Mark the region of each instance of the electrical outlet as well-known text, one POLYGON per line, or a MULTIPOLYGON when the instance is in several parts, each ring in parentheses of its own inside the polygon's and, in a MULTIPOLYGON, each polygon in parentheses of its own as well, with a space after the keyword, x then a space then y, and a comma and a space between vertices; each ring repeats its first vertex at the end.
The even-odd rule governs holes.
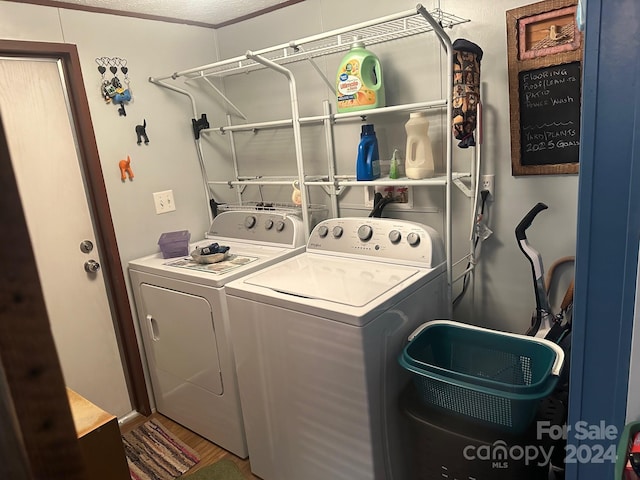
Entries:
POLYGON ((412 188, 408 186, 392 185, 377 185, 375 186, 368 186, 364 188, 365 196, 365 207, 372 208, 375 194, 379 192, 385 197, 393 197, 394 201, 389 205, 391 209, 397 208, 404 209, 409 209, 413 208, 413 201, 412 188))
POLYGON ((480 179, 480 191, 487 190, 491 198, 495 200, 494 186, 494 182, 495 176, 493 173, 488 175, 482 175, 480 179))
POLYGON ((395 195, 395 186, 391 185, 386 185, 382 186, 374 186, 374 194, 378 193, 382 194, 383 198, 393 198, 395 195))
POLYGON ((168 191, 157 192, 153 193, 154 202, 157 215, 158 214, 166 213, 168 212, 175 211, 176 209, 172 190, 166 190, 168 191))

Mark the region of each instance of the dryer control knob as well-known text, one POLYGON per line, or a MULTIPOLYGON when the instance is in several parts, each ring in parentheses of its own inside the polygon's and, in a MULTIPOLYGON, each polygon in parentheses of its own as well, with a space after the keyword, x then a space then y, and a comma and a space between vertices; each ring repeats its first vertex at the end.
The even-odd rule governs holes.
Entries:
POLYGON ((339 226, 335 226, 332 230, 332 234, 335 239, 340 238, 343 234, 343 227, 339 226))
POLYGON ((284 221, 280 220, 276 222, 276 230, 279 232, 283 231, 285 227, 285 225, 284 221))
POLYGON ((324 238, 327 236, 328 232, 328 227, 327 227, 323 225, 318 228, 318 233, 319 237, 324 238))
POLYGON ((392 230, 389 234, 388 236, 391 243, 395 244, 399 243, 402 237, 400 232, 396 230, 392 230))
POLYGON ((268 219, 265 223, 265 229, 267 230, 271 230, 273 228, 274 222, 272 220, 268 219))
POLYGON ((420 242, 420 236, 416 233, 409 233, 407 237, 407 242, 408 242, 410 246, 417 246, 420 242))
POLYGON ((256 217, 254 216, 247 216, 244 221, 244 226, 249 229, 254 227, 256 223, 256 217))
POLYGON ((368 225, 363 225, 358 228, 357 234, 360 240, 364 241, 368 241, 372 237, 373 231, 372 227, 368 225))

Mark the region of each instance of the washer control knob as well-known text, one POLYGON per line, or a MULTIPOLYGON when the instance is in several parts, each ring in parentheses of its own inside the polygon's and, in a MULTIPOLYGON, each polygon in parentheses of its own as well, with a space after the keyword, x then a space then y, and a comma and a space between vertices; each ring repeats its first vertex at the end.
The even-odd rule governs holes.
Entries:
POLYGON ((320 238, 324 238, 327 236, 328 232, 328 227, 323 225, 318 228, 318 234, 320 238))
POLYGON ((372 227, 368 225, 364 225, 360 226, 357 232, 358 238, 363 241, 367 241, 372 238, 373 231, 372 227))
POLYGON ((276 230, 279 232, 283 231, 285 227, 285 222, 281 220, 279 220, 278 222, 277 220, 275 227, 276 225, 276 230))
POLYGON ((407 242, 408 242, 410 246, 417 246, 420 242, 420 238, 419 234, 415 233, 409 233, 407 237, 407 242))
POLYGON ((340 238, 343 234, 343 227, 339 226, 335 226, 332 230, 332 234, 335 239, 340 238))
POLYGON ((271 230, 273 228, 274 222, 272 220, 268 219, 265 223, 265 229, 267 230, 271 230))
POLYGON ((399 243, 402 237, 400 232, 396 230, 392 230, 389 234, 388 236, 391 243, 395 244, 399 243))
POLYGON ((256 223, 256 217, 254 216, 247 216, 244 221, 244 226, 249 229, 254 227, 256 223))

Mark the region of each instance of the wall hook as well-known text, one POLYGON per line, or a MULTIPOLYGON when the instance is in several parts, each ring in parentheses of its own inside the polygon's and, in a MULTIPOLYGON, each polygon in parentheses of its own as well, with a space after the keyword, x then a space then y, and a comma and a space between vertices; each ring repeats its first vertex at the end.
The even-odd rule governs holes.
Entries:
POLYGON ((129 157, 128 155, 126 160, 120 160, 119 165, 119 166, 121 173, 121 180, 124 182, 126 179, 128 174, 129 180, 133 180, 134 176, 134 174, 130 165, 131 161, 130 156, 129 157))
POLYGON ((149 139, 146 132, 146 119, 144 119, 142 125, 136 125, 135 130, 137 137, 137 144, 140 145, 144 139, 145 146, 149 144, 149 139))

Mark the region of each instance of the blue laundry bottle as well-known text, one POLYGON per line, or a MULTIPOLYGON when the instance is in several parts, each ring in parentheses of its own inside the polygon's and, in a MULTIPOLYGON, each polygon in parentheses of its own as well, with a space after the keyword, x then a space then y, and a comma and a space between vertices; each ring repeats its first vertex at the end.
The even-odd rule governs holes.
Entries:
POLYGON ((380 175, 379 156, 377 139, 374 129, 374 125, 370 124, 366 124, 362 126, 361 139, 358 147, 358 151, 356 167, 356 179, 359 181, 369 181, 378 178, 380 175))

